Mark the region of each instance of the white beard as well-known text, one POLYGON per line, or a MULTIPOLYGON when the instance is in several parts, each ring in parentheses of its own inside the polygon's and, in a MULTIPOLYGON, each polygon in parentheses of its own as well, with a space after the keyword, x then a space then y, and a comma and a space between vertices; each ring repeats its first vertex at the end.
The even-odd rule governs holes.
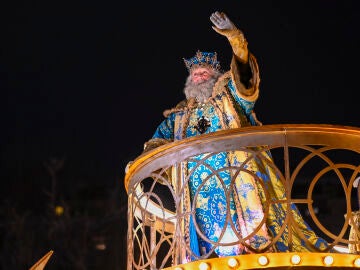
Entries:
POLYGON ((203 103, 210 97, 211 97, 213 90, 213 88, 217 80, 222 74, 220 73, 216 73, 212 78, 208 79, 208 80, 198 84, 196 84, 191 81, 191 77, 190 75, 187 77, 184 89, 184 93, 187 99, 195 98, 197 102, 202 103, 203 103))

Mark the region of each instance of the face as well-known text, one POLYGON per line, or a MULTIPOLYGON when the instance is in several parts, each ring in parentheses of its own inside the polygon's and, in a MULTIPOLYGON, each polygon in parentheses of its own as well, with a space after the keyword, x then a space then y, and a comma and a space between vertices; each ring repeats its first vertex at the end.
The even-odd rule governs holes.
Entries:
POLYGON ((202 83, 202 82, 206 81, 212 77, 213 73, 213 72, 211 69, 202 67, 200 67, 193 70, 192 69, 191 75, 191 79, 193 83, 198 84, 202 83))

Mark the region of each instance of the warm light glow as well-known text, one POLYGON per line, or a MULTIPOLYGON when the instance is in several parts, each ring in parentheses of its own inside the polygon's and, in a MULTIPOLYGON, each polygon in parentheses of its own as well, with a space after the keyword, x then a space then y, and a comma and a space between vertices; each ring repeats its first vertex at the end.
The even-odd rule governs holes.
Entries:
POLYGON ((360 258, 358 258, 354 260, 354 266, 356 267, 360 267, 360 258))
POLYGON ((295 265, 299 264, 301 260, 300 256, 295 254, 295 256, 294 254, 291 258, 291 263, 295 265))
POLYGON ((99 243, 97 244, 96 244, 95 248, 98 250, 106 250, 106 245, 103 243, 99 243))
POLYGON ((209 270, 210 268, 208 264, 204 262, 201 262, 199 265, 199 270, 209 270))
POLYGON ((309 269, 319 268, 323 267, 324 268, 348 269, 348 268, 360 270, 360 255, 350 254, 325 253, 307 252, 295 252, 293 253, 283 253, 249 254, 244 254, 240 256, 232 256, 220 258, 213 258, 206 260, 187 262, 185 266, 178 265, 170 269, 179 270, 191 269, 198 270, 211 270, 215 269, 228 270, 253 269, 273 268, 280 269, 296 268, 297 267, 309 269))
POLYGON ((268 258, 265 256, 260 256, 258 259, 258 263, 263 266, 267 264, 268 264, 268 258))
POLYGON ((324 264, 328 266, 333 264, 334 260, 334 258, 333 257, 329 255, 330 256, 326 256, 324 259, 324 264))
POLYGON ((63 215, 64 211, 64 208, 63 207, 58 205, 58 206, 55 207, 55 213, 58 217, 59 216, 63 215))
POLYGON ((228 261, 228 265, 233 268, 234 266, 235 268, 238 264, 237 260, 234 258, 230 258, 228 261))

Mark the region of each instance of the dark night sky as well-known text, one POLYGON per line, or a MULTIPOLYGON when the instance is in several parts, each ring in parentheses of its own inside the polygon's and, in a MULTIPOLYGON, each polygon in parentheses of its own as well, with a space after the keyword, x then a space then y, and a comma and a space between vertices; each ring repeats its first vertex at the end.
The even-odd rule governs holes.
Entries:
POLYGON ((211 29, 210 14, 217 10, 226 12, 229 16, 245 34, 249 43, 249 48, 258 59, 261 75, 261 94, 256 106, 257 117, 265 124, 290 123, 316 123, 360 126, 357 105, 360 51, 360 39, 359 35, 360 11, 356 0, 262 1, 235 1, 132 1, 128 3, 117 1, 39 1, 9 2, 7 7, 2 9, 1 53, 0 72, 4 106, 1 137, 1 180, 4 185, 2 195, 14 193, 24 188, 23 194, 32 192, 32 196, 36 195, 36 188, 43 184, 40 179, 44 171, 41 163, 51 157, 66 158, 65 167, 71 181, 113 184, 114 181, 123 180, 125 164, 142 152, 142 144, 151 137, 155 129, 162 119, 162 111, 174 105, 183 98, 182 89, 187 73, 181 57, 192 57, 196 50, 217 51, 223 67, 227 68, 231 55, 231 50, 227 40, 211 29))

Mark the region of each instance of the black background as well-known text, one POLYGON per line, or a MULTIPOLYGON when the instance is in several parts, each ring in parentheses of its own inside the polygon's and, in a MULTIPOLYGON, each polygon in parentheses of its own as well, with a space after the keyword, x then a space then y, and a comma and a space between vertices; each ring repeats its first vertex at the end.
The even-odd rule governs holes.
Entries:
MULTIPOLYGON (((43 1, 9 2, 2 8, 1 55, 0 67, 3 117, 1 128, 1 198, 14 201, 24 209, 41 212, 45 200, 42 189, 49 188, 49 179, 43 163, 53 158, 65 160, 59 187, 64 198, 78 186, 90 188, 121 186, 121 201, 127 203, 123 185, 124 169, 127 163, 141 153, 144 142, 149 139, 163 118, 162 112, 183 99, 182 90, 187 74, 182 58, 189 58, 198 50, 217 52, 223 68, 227 69, 231 56, 231 49, 226 39, 212 30, 209 15, 216 10, 224 11, 244 33, 248 41, 250 51, 258 58, 261 81, 260 96, 255 108, 259 120, 266 124, 291 123, 315 123, 360 126, 358 112, 359 42, 360 11, 356 0, 266 1, 246 1, 113 1, 43 1)), ((121 214, 126 220, 126 211, 121 214)))

